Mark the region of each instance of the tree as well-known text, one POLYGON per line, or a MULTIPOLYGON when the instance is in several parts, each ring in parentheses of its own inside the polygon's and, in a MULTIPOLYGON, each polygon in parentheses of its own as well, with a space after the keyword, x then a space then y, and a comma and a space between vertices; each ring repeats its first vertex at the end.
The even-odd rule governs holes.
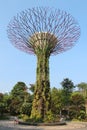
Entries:
POLYGON ((35 84, 30 84, 30 87, 29 89, 33 94, 35 89, 35 84))
POLYGON ((11 92, 11 95, 14 97, 18 96, 22 99, 24 100, 27 90, 27 87, 25 83, 23 82, 17 82, 17 83, 13 88, 11 92))
POLYGON ((5 104, 2 102, 0 102, 0 116, 4 116, 3 115, 5 111, 5 104))
POLYGON ((20 109, 23 103, 26 102, 27 102, 27 99, 29 102, 29 97, 30 95, 27 91, 27 87, 25 83, 23 82, 17 82, 17 83, 13 88, 10 94, 11 96, 10 110, 11 114, 15 114, 13 115, 18 114, 20 114, 20 109))
POLYGON ((14 99, 12 96, 11 102, 9 106, 11 115, 19 115, 20 113, 20 109, 22 105, 23 101, 19 98, 21 97, 16 96, 18 97, 14 97, 14 99))
POLYGON ((80 116, 80 112, 83 111, 85 112, 85 102, 84 97, 79 93, 75 92, 71 95, 70 102, 71 100, 70 113, 70 117, 73 118, 78 118, 80 116))
POLYGON ((32 104, 27 102, 24 102, 21 107, 21 113, 26 115, 30 116, 31 112, 32 104))
POLYGON ((61 83, 63 90, 62 88, 63 100, 65 106, 69 106, 70 102, 70 97, 73 91, 73 90, 75 87, 72 81, 67 78, 65 78, 61 83))
POLYGON ((87 83, 83 82, 77 85, 77 86, 80 92, 81 94, 82 92, 82 94, 86 99, 87 97, 87 83))
POLYGON ((80 93, 84 96, 85 100, 85 105, 86 113, 87 115, 87 83, 83 82, 81 84, 80 82, 77 86, 79 90, 80 93))
POLYGON ((3 101, 4 94, 2 93, 0 93, 0 115, 2 116, 5 110, 5 105, 3 101))
POLYGON ((73 17, 69 14, 63 11, 58 10, 54 10, 47 8, 42 8, 38 7, 40 8, 34 8, 26 10, 22 12, 15 17, 13 19, 9 24, 8 27, 7 32, 8 30, 8 36, 12 43, 18 48, 30 54, 33 54, 37 56, 37 71, 35 87, 34 98, 32 107, 31 118, 44 118, 46 114, 50 109, 51 108, 50 104, 51 104, 50 90, 49 71, 49 59, 52 54, 58 54, 63 52, 71 48, 78 39, 80 35, 80 29, 78 24, 73 17))
POLYGON ((3 99, 3 95, 4 97, 3 93, 0 93, 0 103, 3 99))
POLYGON ((6 93, 3 95, 3 101, 5 105, 4 109, 5 107, 5 113, 9 113, 10 112, 10 108, 9 107, 12 100, 11 101, 11 97, 10 94, 6 93))
POLYGON ((58 89, 54 87, 53 89, 52 87, 51 94, 51 101, 52 99, 51 104, 51 109, 54 115, 58 115, 61 114, 61 111, 63 107, 62 94, 62 90, 58 90, 58 89))

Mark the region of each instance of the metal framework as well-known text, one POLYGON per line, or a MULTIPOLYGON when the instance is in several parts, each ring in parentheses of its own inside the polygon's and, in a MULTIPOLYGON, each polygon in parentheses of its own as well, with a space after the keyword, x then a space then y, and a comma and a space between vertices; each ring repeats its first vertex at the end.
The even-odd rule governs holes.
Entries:
POLYGON ((34 8, 23 11, 15 16, 14 17, 10 22, 8 26, 7 33, 8 31, 8 36, 12 43, 18 48, 30 54, 36 54, 35 49, 36 51, 36 46, 39 47, 39 46, 43 48, 43 46, 41 40, 43 40, 43 39, 47 41, 47 45, 49 42, 49 46, 52 46, 51 48, 49 47, 50 51, 50 55, 53 54, 55 54, 54 55, 65 51, 71 48, 75 43, 78 39, 80 35, 80 28, 77 22, 71 15, 64 11, 62 11, 58 9, 53 9, 42 7, 43 8, 38 7, 40 8, 34 8), (32 43, 32 36, 34 41, 32 43), (38 41, 38 45, 37 43, 36 41, 38 41))

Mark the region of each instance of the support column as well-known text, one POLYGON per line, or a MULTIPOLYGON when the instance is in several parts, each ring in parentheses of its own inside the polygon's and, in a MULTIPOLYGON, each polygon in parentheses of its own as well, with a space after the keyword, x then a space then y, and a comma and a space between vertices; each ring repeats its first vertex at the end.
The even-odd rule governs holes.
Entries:
POLYGON ((44 119, 44 118, 46 114, 48 110, 49 112, 50 106, 51 103, 50 102, 51 98, 50 93, 50 89, 49 74, 49 56, 45 55, 47 54, 42 53, 42 54, 37 55, 37 72, 36 83, 34 95, 33 105, 32 107, 31 118, 40 118, 44 119))

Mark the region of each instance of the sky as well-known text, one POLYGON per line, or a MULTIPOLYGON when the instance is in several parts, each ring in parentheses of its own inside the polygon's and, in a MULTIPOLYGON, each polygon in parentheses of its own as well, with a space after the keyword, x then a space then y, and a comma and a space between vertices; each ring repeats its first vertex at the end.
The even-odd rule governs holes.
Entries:
POLYGON ((55 9, 58 9, 63 10, 71 14, 78 22, 81 29, 81 34, 79 39, 75 46, 71 49, 63 53, 53 56, 50 57, 50 81, 51 87, 55 87, 59 88, 61 87, 60 83, 65 79, 63 78, 68 78, 73 81, 74 84, 76 85, 82 82, 86 82, 87 84, 87 0, 0 0, 0 93, 8 93, 12 90, 14 85, 18 82, 21 81, 21 82, 25 82, 29 88, 29 84, 34 84, 36 80, 36 71, 37 61, 36 56, 30 55, 19 50, 12 45, 8 38, 7 33, 7 27, 11 19, 18 13, 26 9, 34 7, 51 7, 55 9))

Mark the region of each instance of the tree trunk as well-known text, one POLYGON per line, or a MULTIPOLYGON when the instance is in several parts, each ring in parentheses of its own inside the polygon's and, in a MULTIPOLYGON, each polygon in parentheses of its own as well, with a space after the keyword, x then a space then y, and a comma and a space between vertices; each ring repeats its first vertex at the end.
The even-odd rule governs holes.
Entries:
POLYGON ((50 89, 49 74, 49 56, 46 56, 48 55, 42 53, 42 54, 37 55, 37 73, 36 82, 34 94, 34 98, 32 107, 31 118, 40 118, 44 119, 44 118, 46 114, 50 109, 50 103, 51 105, 50 100, 51 98, 50 93, 50 89))

